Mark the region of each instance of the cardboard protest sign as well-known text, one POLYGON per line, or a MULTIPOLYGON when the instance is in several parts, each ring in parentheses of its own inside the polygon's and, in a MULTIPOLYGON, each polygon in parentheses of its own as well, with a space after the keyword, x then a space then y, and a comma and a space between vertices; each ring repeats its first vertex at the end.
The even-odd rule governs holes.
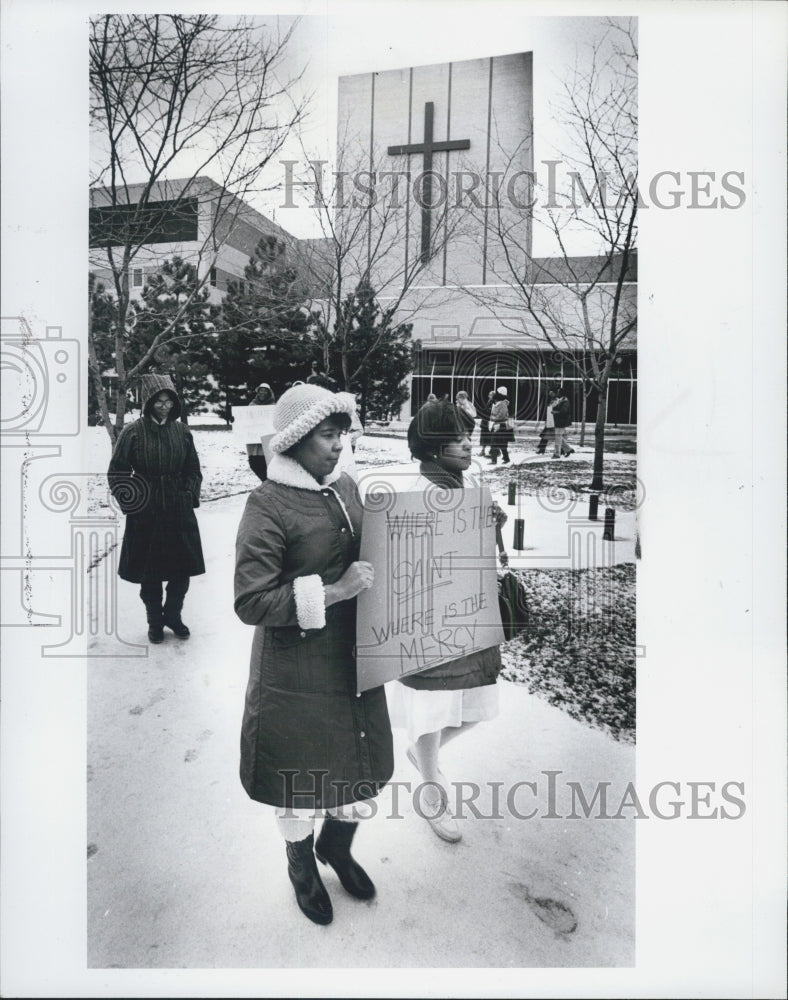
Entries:
POLYGON ((358 596, 357 629, 357 685, 360 692, 387 682, 504 642, 498 606, 494 524, 491 495, 487 488, 448 490, 429 484, 426 490, 396 492, 390 488, 369 489, 364 499, 364 516, 360 559, 373 563, 376 583, 358 596))

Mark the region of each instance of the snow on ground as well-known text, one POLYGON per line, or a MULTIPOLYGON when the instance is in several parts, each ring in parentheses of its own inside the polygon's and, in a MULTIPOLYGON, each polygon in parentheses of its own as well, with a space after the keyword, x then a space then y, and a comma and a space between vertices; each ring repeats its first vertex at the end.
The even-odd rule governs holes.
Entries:
MULTIPOLYGON (((635 455, 631 453, 606 453, 606 491, 600 495, 598 521, 589 521, 589 487, 593 447, 578 448, 570 458, 557 460, 534 453, 535 435, 517 441, 511 450, 512 464, 491 466, 481 457, 475 444, 473 471, 488 484, 494 497, 510 517, 502 531, 511 569, 519 574, 528 594, 532 620, 527 634, 503 645, 504 675, 576 718, 628 742, 635 741, 635 549, 637 537, 635 514, 635 455), (615 542, 603 541, 604 511, 609 506, 616 511, 615 542), (524 547, 514 549, 515 519, 524 521, 524 547), (508 486, 516 484, 515 503, 509 505, 508 486)), ((201 521, 213 506, 237 505, 259 482, 249 468, 243 443, 218 420, 214 425, 191 427, 203 473, 201 521)), ((354 457, 358 469, 411 462, 403 423, 360 438, 354 457)), ((109 439, 102 427, 88 430, 88 468, 93 472, 91 502, 98 509, 109 507, 105 472, 110 453, 109 439)), ((222 547, 225 552, 233 551, 234 527, 222 547)))
MULTIPOLYGON (((437 839, 415 809, 410 793, 419 780, 406 758, 404 731, 394 730, 398 799, 389 784, 353 846, 379 888, 376 900, 362 904, 342 893, 332 872, 323 873, 336 911, 333 925, 316 929, 299 914, 287 878, 282 843, 268 812, 246 797, 237 779, 238 739, 252 633, 232 612, 233 541, 246 496, 258 483, 235 436, 223 429, 194 428, 204 479, 200 522, 207 572, 192 584, 183 615, 193 631, 188 643, 169 635, 159 647, 146 644, 144 612, 134 584, 119 582, 116 633, 91 639, 92 669, 88 672, 87 891, 88 961, 90 969, 259 968, 625 967, 634 964, 635 823, 598 822, 595 814, 575 817, 569 782, 582 788, 589 802, 603 781, 614 810, 636 772, 631 733, 634 699, 634 576, 631 547, 597 571, 556 566, 556 546, 568 536, 549 526, 559 519, 540 502, 526 467, 543 475, 588 477, 590 448, 559 462, 533 455, 532 442, 511 449, 517 472, 501 466, 486 471, 494 495, 510 513, 506 543, 515 515, 524 514, 528 548, 512 553, 512 564, 527 582, 535 628, 505 645, 500 716, 447 746, 442 764, 459 795, 479 787, 479 812, 462 811, 463 842, 452 846, 437 839), (550 775, 558 775, 559 810, 574 821, 557 823, 547 811, 550 775), (588 601, 589 584, 598 587, 609 579, 616 586, 611 602, 588 601), (506 506, 509 480, 518 481, 518 506, 506 506), (617 621, 619 647, 610 646, 611 613, 617 621), (585 615, 574 633, 567 612, 585 615)), ((107 505, 105 473, 111 450, 105 430, 92 427, 85 439, 95 505, 107 505)), ((409 461, 404 438, 365 435, 355 453, 359 467, 409 461)), ((610 456, 609 465, 635 477, 632 453, 610 456)), ((634 512, 618 508, 617 537, 632 530, 634 512)), ((576 522, 571 529, 599 535, 602 525, 576 522)))
MULTIPOLYGON (((218 418, 205 425, 202 417, 192 430, 203 473, 202 500, 206 501, 247 492, 259 483, 249 468, 243 443, 218 418)), ((479 460, 493 478, 507 479, 516 465, 525 493, 535 493, 539 483, 554 480, 562 485, 575 471, 577 480, 582 478, 577 466, 582 465, 589 469, 594 450, 590 444, 581 449, 575 444, 575 458, 556 461, 548 455, 537 455, 533 449, 534 435, 530 435, 522 441, 511 447, 512 466, 488 466, 484 459, 479 460)), ((356 465, 360 468, 388 464, 411 462, 404 434, 405 424, 391 426, 386 432, 378 431, 365 435, 359 440, 355 454, 356 465), (395 436, 380 436, 384 432, 395 436)), ((109 438, 103 427, 93 427, 86 430, 86 468, 102 477, 111 456, 109 438)), ((611 451, 605 455, 611 476, 616 479, 619 467, 630 468, 634 479, 634 455, 621 452, 611 451)), ((106 498, 96 496, 98 506, 106 506, 106 498)), ((105 483, 99 481, 96 485, 100 493, 105 483)), ((478 447, 475 441, 474 454, 478 458, 478 447)))

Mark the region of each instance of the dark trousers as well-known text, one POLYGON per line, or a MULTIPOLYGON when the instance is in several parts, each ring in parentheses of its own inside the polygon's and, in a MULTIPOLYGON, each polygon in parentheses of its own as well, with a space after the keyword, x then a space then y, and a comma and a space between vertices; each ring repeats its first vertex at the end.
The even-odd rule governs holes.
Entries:
POLYGON ((146 608, 149 623, 156 624, 160 623, 164 614, 180 615, 183 605, 185 596, 189 588, 190 580, 188 576, 171 578, 166 585, 166 599, 162 609, 163 589, 161 580, 142 584, 140 588, 140 596, 146 608))
POLYGON ((554 440, 554 428, 544 428, 541 433, 536 450, 537 453, 544 454, 546 450, 547 445, 554 440))

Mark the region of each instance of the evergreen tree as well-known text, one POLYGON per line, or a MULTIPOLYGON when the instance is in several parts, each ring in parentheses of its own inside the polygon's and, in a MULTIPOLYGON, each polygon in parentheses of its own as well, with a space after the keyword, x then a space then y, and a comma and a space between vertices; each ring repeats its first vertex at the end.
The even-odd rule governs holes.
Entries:
POLYGON ((253 395, 254 387, 262 381, 269 382, 277 398, 290 382, 304 378, 312 360, 318 357, 319 349, 314 334, 315 320, 304 304, 303 285, 296 270, 288 263, 286 245, 270 234, 260 240, 244 271, 244 279, 230 282, 222 306, 224 330, 218 346, 218 368, 230 404, 245 403, 253 395))
POLYGON ((157 273, 150 277, 142 293, 142 303, 136 314, 136 321, 128 334, 128 349, 132 356, 143 356, 158 335, 178 317, 174 328, 154 354, 147 371, 171 374, 181 400, 184 420, 192 413, 204 411, 209 403, 219 402, 219 391, 214 372, 218 338, 215 325, 221 309, 209 303, 209 289, 199 280, 195 267, 176 256, 164 263, 157 273))
POLYGON ((381 308, 370 282, 362 281, 343 301, 330 336, 323 328, 322 333, 326 340, 330 373, 339 379, 344 388, 356 394, 360 405, 362 422, 368 418, 387 419, 398 412, 410 395, 404 381, 413 370, 418 342, 411 340, 412 323, 393 324, 394 308, 381 308))
POLYGON ((91 335, 89 339, 89 349, 91 353, 90 377, 88 383, 88 425, 94 426, 102 422, 101 405, 99 398, 102 395, 104 404, 108 409, 115 403, 111 392, 98 393, 95 380, 100 380, 105 388, 109 389, 107 374, 112 372, 114 364, 114 326, 116 315, 116 302, 103 283, 96 281, 92 272, 89 277, 89 292, 90 306, 89 321, 91 329, 91 335))

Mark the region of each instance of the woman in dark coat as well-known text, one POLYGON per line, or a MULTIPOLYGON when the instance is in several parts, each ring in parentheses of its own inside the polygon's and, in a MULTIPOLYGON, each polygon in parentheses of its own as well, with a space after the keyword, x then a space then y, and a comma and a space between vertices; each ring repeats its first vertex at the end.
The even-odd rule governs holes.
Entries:
MULTIPOLYGON (((462 837, 449 805, 449 786, 439 767, 439 751, 442 746, 482 721, 495 717, 498 712, 498 694, 496 682, 501 669, 500 649, 496 645, 402 678, 391 687, 393 714, 403 715, 410 743, 406 755, 425 780, 425 790, 440 791, 440 801, 429 803, 422 814, 436 834, 445 841, 457 843, 462 837)), ((432 483, 446 490, 463 489, 465 482, 463 475, 471 465, 471 442, 457 415, 456 408, 447 403, 439 402, 422 408, 412 420, 408 430, 408 441, 412 456, 420 462, 419 471, 427 490, 432 483)), ((495 503, 496 526, 501 527, 508 517, 495 503)))
POLYGON ((165 375, 144 375, 140 379, 143 400, 141 417, 124 427, 115 445, 108 470, 108 480, 113 496, 126 517, 126 522, 118 570, 120 578, 140 585, 140 596, 146 608, 149 642, 162 643, 164 625, 182 639, 187 639, 191 633, 182 620, 181 613, 191 577, 205 573, 199 528, 193 508, 199 507, 202 475, 191 431, 178 419, 182 407, 170 377, 165 375), (162 584, 167 581, 164 605, 162 584))
POLYGON ((514 441, 514 432, 510 425, 508 391, 504 385, 496 389, 493 400, 490 417, 490 425, 492 438, 490 452, 490 464, 497 464, 498 457, 501 453, 503 464, 510 463, 510 457, 508 451, 508 444, 514 441))
POLYGON ((355 481, 336 467, 343 445, 342 436, 351 426, 352 397, 303 383, 286 391, 276 405, 268 479, 250 494, 238 531, 236 548, 235 611, 244 623, 256 626, 241 735, 241 782, 252 799, 276 807, 279 828, 285 840, 289 874, 299 907, 310 920, 324 924, 332 921, 332 904, 318 873, 314 856, 333 867, 346 891, 359 899, 370 899, 376 891, 368 875, 350 855, 351 842, 364 811, 353 806, 377 795, 393 773, 393 747, 383 687, 357 694, 355 651, 356 595, 373 584, 372 564, 358 561, 362 510, 355 481), (314 811, 327 811, 318 839, 314 840, 314 811))

